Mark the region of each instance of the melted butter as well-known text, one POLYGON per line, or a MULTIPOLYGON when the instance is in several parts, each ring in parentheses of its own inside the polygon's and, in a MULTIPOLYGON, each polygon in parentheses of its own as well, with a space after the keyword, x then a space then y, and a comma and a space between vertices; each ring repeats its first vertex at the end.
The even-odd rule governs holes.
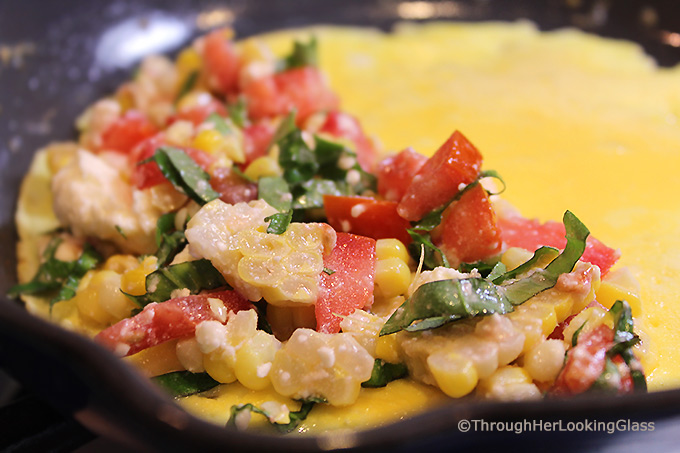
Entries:
MULTIPOLYGON (((380 138, 388 151, 412 146, 421 153, 432 154, 455 129, 462 131, 483 153, 485 168, 498 170, 508 184, 504 196, 526 216, 559 220, 566 209, 573 211, 602 242, 621 249, 622 258, 618 266, 628 266, 640 283, 644 314, 637 320, 646 330, 648 352, 644 360, 650 390, 680 386, 680 306, 678 302, 680 267, 680 179, 676 174, 680 167, 680 124, 680 68, 661 69, 633 43, 599 38, 572 30, 540 33, 529 23, 438 24, 402 26, 395 35, 360 29, 318 28, 313 31, 319 39, 321 67, 328 73, 345 109, 359 117, 366 131, 380 138)), ((281 55, 289 50, 291 35, 306 36, 310 30, 271 34, 266 38, 281 55)))

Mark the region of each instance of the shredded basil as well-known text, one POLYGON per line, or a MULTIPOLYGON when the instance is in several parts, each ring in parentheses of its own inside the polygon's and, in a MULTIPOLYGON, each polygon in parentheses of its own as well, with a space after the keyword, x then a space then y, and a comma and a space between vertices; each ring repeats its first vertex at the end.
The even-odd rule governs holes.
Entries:
POLYGON ((212 113, 206 118, 205 122, 213 125, 215 130, 219 133, 224 136, 230 135, 234 133, 234 127, 231 123, 231 121, 228 121, 217 113, 212 113))
POLYGON ((337 271, 327 268, 328 267, 324 267, 322 271, 328 275, 331 275, 335 273, 337 271))
POLYGON ((571 344, 573 348, 576 346, 578 342, 578 338, 580 335, 583 329, 587 323, 587 320, 581 324, 581 326, 573 332, 571 344))
POLYGON ((230 408, 230 417, 227 423, 227 426, 235 426, 236 416, 241 412, 247 410, 253 413, 259 414, 267 418, 272 426, 282 433, 288 433, 294 430, 303 421, 304 421, 314 406, 320 400, 314 399, 309 399, 302 402, 300 409, 297 411, 290 411, 289 416, 290 422, 285 424, 270 421, 270 414, 266 411, 252 404, 235 405, 230 408))
POLYGON ((200 71, 194 70, 188 74, 181 86, 175 98, 175 105, 187 94, 192 90, 193 90, 200 75, 200 71))
POLYGON ((292 53, 282 60, 279 65, 279 70, 282 71, 288 70, 300 67, 311 66, 318 66, 318 46, 316 37, 312 36, 309 41, 310 42, 305 43, 295 40, 292 53))
POLYGON ((390 363, 380 359, 375 359, 374 365, 370 379, 362 383, 361 386, 367 388, 372 388, 385 387, 390 382, 407 376, 408 372, 406 365, 400 363, 396 364, 390 363))
POLYGON ((156 162, 165 178, 172 183, 175 188, 184 193, 201 206, 217 198, 221 195, 213 190, 210 184, 210 176, 181 149, 168 146, 164 146, 157 149, 152 157, 139 163, 142 164, 147 163, 152 161, 156 162))
POLYGON ((617 300, 611 307, 610 312, 614 319, 614 345, 607 353, 609 357, 620 355, 629 367, 635 390, 640 391, 646 391, 647 387, 645 377, 643 373, 637 366, 637 361, 632 351, 632 347, 639 343, 640 339, 634 332, 634 325, 630 305, 624 300, 617 300))
POLYGON ((258 181, 258 194, 259 198, 264 200, 271 206, 280 211, 286 211, 290 209, 292 205, 292 195, 286 181, 281 177, 261 177, 258 181))
POLYGON ((247 105, 245 96, 239 96, 234 104, 231 104, 227 106, 228 113, 230 118, 235 125, 242 129, 246 127, 249 123, 247 105))
POLYGON ((287 229, 292 220, 293 211, 292 209, 287 211, 274 214, 264 218, 265 222, 269 222, 267 229, 267 233, 280 235, 284 233, 287 229))
MULTIPOLYGON (((537 294, 554 286, 561 274, 571 272, 584 250, 589 231, 571 211, 566 211, 563 219, 566 232, 567 244, 563 252, 553 260, 543 269, 537 269, 524 278, 512 281, 509 277, 517 275, 512 271, 494 278, 470 278, 458 280, 447 280, 430 282, 420 286, 395 312, 388 320, 380 332, 381 336, 404 330, 413 332, 432 329, 453 321, 497 313, 502 314, 514 311, 513 306, 521 304, 537 294), (495 282, 509 282, 500 285, 495 282)), ((534 263, 538 261, 535 254, 528 262, 534 263)), ((524 269, 528 270, 528 265, 521 265, 524 269)), ((540 252, 539 257, 547 252, 540 252)))
POLYGON ((542 246, 534 252, 532 258, 514 269, 494 278, 489 278, 496 284, 501 284, 506 281, 517 278, 520 275, 529 271, 539 265, 543 264, 544 266, 554 259, 559 255, 559 251, 555 248, 547 246, 542 246))
POLYGON ((127 237, 123 230, 119 225, 115 225, 115 228, 118 233, 124 238, 122 239, 127 239, 127 237))
POLYGON ((168 213, 161 216, 157 221, 156 236, 157 251, 155 255, 158 259, 158 266, 163 267, 170 263, 174 258, 187 244, 186 238, 183 230, 176 230, 175 223, 176 213, 168 213))
POLYGON ((50 301, 50 308, 57 302, 74 298, 80 280, 89 270, 93 269, 98 265, 102 258, 89 244, 85 245, 82 253, 78 259, 73 261, 62 261, 54 257, 62 239, 55 236, 48 244, 42 256, 42 262, 33 278, 30 282, 13 286, 8 293, 8 297, 15 298, 22 294, 38 294, 57 293, 50 301))
POLYGON ((206 259, 202 259, 177 264, 161 268, 146 276, 146 294, 139 296, 135 296, 124 293, 129 298, 141 307, 153 302, 162 302, 170 299, 174 290, 188 289, 191 294, 196 294, 202 290, 213 289, 228 286, 221 273, 206 259))
POLYGON ((160 375, 150 379, 161 387, 168 393, 174 397, 183 397, 206 391, 219 385, 219 382, 215 380, 207 373, 192 373, 188 371, 178 371, 160 375))
POLYGON ((428 270, 441 266, 449 268, 450 264, 446 256, 438 247, 434 245, 428 232, 419 233, 413 229, 408 229, 407 231, 413 241, 408 246, 409 254, 420 262, 421 253, 423 256, 423 269, 428 270))
POLYGON ((610 392, 616 393, 618 391, 621 378, 619 371, 615 363, 611 359, 610 357, 605 357, 605 366, 603 371, 599 377, 594 381, 589 390, 593 391, 610 392))

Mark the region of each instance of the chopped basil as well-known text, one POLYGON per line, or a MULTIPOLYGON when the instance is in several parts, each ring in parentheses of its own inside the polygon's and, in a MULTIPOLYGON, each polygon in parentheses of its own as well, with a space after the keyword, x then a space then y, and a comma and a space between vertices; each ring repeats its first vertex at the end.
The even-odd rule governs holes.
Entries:
POLYGON ((604 370, 591 386, 589 390, 612 392, 616 393, 620 387, 620 383, 621 377, 618 369, 615 363, 608 357, 606 357, 604 370))
POLYGON ((324 267, 322 271, 328 275, 331 275, 335 273, 337 271, 327 268, 328 267, 324 267))
POLYGON ((206 118, 205 122, 213 125, 215 130, 222 135, 225 136, 233 134, 234 132, 233 126, 223 117, 216 113, 212 113, 206 118))
POLYGON ((292 209, 285 212, 277 213, 264 218, 264 220, 269 223, 267 229, 267 233, 281 235, 287 230, 288 226, 292 219, 293 211, 292 209))
POLYGON ((50 308, 57 302, 70 299, 74 297, 81 278, 90 270, 95 268, 101 260, 101 256, 88 244, 86 244, 80 257, 73 261, 62 261, 54 257, 62 239, 56 236, 48 244, 42 256, 42 262, 33 278, 30 282, 13 286, 8 293, 8 297, 13 298, 17 297, 21 294, 36 294, 57 293, 50 301, 50 308))
POLYGON ((506 190, 506 184, 504 180, 496 170, 485 170, 481 172, 480 172, 478 180, 479 179, 491 177, 500 181, 502 185, 502 188, 498 191, 500 192, 492 193, 492 195, 498 195, 502 193, 506 190))
POLYGON ((317 46, 317 41, 315 36, 312 36, 307 44, 296 40, 291 54, 285 58, 280 63, 280 71, 283 71, 300 67, 311 66, 318 66, 317 46))
POLYGON ((423 257, 423 268, 426 270, 430 270, 440 266, 450 267, 448 260, 443 252, 438 247, 434 245, 429 234, 430 233, 420 233, 412 229, 408 229, 407 232, 411 236, 412 242, 408 246, 409 253, 419 262, 422 253, 423 257))
POLYGON ((323 195, 348 195, 349 191, 347 185, 344 181, 337 182, 332 180, 315 178, 305 182, 294 189, 293 208, 298 210, 303 209, 317 209, 323 207, 323 195))
POLYGON ((581 324, 581 326, 576 329, 573 334, 571 343, 572 347, 576 346, 578 342, 578 338, 580 335, 587 322, 587 320, 581 324))
POLYGON ((486 278, 497 284, 496 280, 494 279, 498 278, 506 273, 507 269, 505 265, 500 261, 498 261, 491 269, 486 278))
POLYGON ((188 74, 181 86, 175 98, 175 105, 187 94, 192 90, 193 90, 200 75, 200 71, 194 70, 188 74))
POLYGON ((213 289, 228 286, 222 275, 207 259, 185 262, 161 268, 146 276, 146 294, 139 296, 125 295, 141 307, 153 302, 162 302, 170 299, 173 291, 187 288, 191 294, 196 294, 202 290, 213 289))
POLYGON ((385 387, 390 382, 405 377, 408 373, 407 367, 403 364, 395 364, 387 362, 381 359, 375 359, 374 365, 370 379, 362 383, 361 386, 367 388, 372 388, 385 387))
POLYGON ((266 411, 252 404, 235 405, 230 408, 230 417, 227 423, 227 426, 236 426, 236 417, 241 412, 247 410, 253 413, 259 414, 267 418, 271 425, 277 429, 280 433, 287 433, 292 431, 303 421, 304 421, 314 406, 319 400, 313 399, 309 399, 302 402, 300 409, 297 411, 291 411, 289 414, 289 423, 282 423, 272 422, 270 419, 270 414, 266 411))
POLYGON ((152 161, 156 162, 165 178, 172 183, 175 188, 184 193, 201 206, 217 198, 221 195, 213 190, 209 182, 210 176, 181 149, 168 146, 164 146, 157 149, 152 157, 141 162, 143 164, 152 161))
POLYGON ((493 269, 496 267, 499 262, 498 257, 488 262, 486 261, 480 261, 472 263, 460 263, 458 270, 463 273, 470 273, 475 270, 480 273, 482 277, 488 278, 493 269))
POLYGON ((168 393, 175 397, 183 397, 209 390, 220 384, 207 373, 192 373, 188 371, 178 371, 160 375, 150 379, 161 387, 168 393))
POLYGON ((291 208, 292 200, 292 195, 288 185, 282 177, 263 177, 258 180, 258 194, 259 198, 264 200, 271 206, 280 211, 286 211, 291 208))
POLYGON ((118 233, 124 238, 122 239, 127 239, 127 237, 123 230, 119 225, 115 225, 115 228, 118 233))
POLYGON ((295 128, 277 141, 280 150, 279 163, 284 171, 283 175, 285 180, 290 184, 299 184, 309 180, 316 174, 319 169, 319 164, 314 153, 302 138, 302 133, 299 129, 295 128))
POLYGON ((187 243, 184 231, 175 229, 175 223, 176 213, 168 213, 161 216, 157 221, 156 236, 157 251, 155 255, 158 259, 158 266, 163 267, 170 263, 179 252, 185 247, 187 243))
POLYGON ((559 255, 559 251, 555 248, 547 246, 542 246, 534 252, 532 258, 514 269, 496 277, 497 278, 489 278, 496 284, 501 284, 508 280, 514 279, 518 276, 528 271, 541 264, 545 265, 554 259, 559 255))
POLYGON ((248 118, 248 114, 246 102, 246 98, 243 96, 239 96, 234 104, 227 105, 229 116, 233 123, 237 126, 242 129, 246 127, 249 123, 248 118))
POLYGON ((647 387, 645 377, 642 371, 638 367, 637 360, 633 354, 632 347, 640 341, 639 337, 634 333, 634 325, 632 315, 632 311, 628 303, 624 300, 617 300, 611 307, 610 312, 614 319, 614 345, 607 353, 609 357, 620 355, 629 367, 635 390, 640 391, 646 391, 647 387))
MULTIPOLYGON (((543 269, 537 269, 524 278, 517 280, 509 278, 517 275, 513 270, 497 277, 492 280, 488 278, 472 278, 457 280, 434 281, 420 286, 388 320, 379 335, 387 335, 401 330, 416 331, 432 329, 453 321, 495 313, 504 314, 514 310, 513 306, 521 304, 537 294, 554 286, 561 274, 571 272, 584 250, 589 231, 571 211, 566 211, 563 219, 566 232, 567 244, 563 252, 553 260, 543 269), (508 282, 501 285, 495 282, 508 282)), ((533 264, 537 262, 536 256, 542 257, 549 252, 544 251, 534 255, 528 262, 533 264)), ((526 270, 531 267, 525 263, 521 267, 526 270)), ((493 275, 499 271, 498 267, 493 275)))

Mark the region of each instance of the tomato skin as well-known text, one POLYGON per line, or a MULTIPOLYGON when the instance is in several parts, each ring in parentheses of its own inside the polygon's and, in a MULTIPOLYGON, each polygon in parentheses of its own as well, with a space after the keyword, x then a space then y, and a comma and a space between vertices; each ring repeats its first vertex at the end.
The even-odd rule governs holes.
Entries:
POLYGON ((461 262, 471 263, 483 260, 500 253, 502 245, 501 235, 496 223, 496 216, 490 202, 488 194, 481 184, 477 184, 463 193, 460 199, 454 202, 445 209, 442 215, 442 221, 439 226, 432 231, 432 238, 435 244, 440 247, 453 267, 457 267, 461 262))
POLYGON ((198 126, 204 122, 211 114, 216 113, 223 117, 227 116, 227 111, 223 104, 216 100, 212 100, 205 104, 181 110, 174 114, 169 120, 168 125, 180 120, 189 121, 195 126, 198 126))
POLYGON ((326 133, 334 137, 347 139, 351 141, 356 145, 357 159, 361 167, 366 171, 371 172, 374 166, 377 158, 377 152, 373 145, 364 132, 358 120, 353 116, 347 113, 338 111, 333 111, 328 113, 325 120, 318 132, 326 133))
POLYGON ((412 221, 420 220, 427 213, 442 206, 451 200, 460 190, 460 184, 467 185, 474 181, 477 177, 481 168, 482 156, 478 150, 459 131, 455 131, 451 136, 421 168, 411 182, 399 204, 398 211, 401 216, 412 221))
POLYGON ((389 156, 382 160, 377 165, 378 193, 387 200, 391 201, 400 202, 404 195, 411 181, 428 159, 428 158, 409 147, 395 155, 389 156))
MULTIPOLYGON (((138 189, 142 190, 162 183, 167 182, 156 162, 148 162, 141 165, 138 163, 153 156, 157 148, 165 144, 165 136, 161 133, 142 142, 134 149, 130 155, 130 160, 132 167, 132 175, 131 179, 134 186, 138 189)), ((197 164, 207 171, 214 160, 212 156, 200 150, 189 148, 181 147, 197 164)))
POLYGON ((333 271, 332 275, 322 272, 321 276, 319 296, 315 306, 315 311, 317 322, 317 331, 325 333, 339 333, 341 318, 335 315, 347 316, 356 310, 372 305, 373 295, 376 257, 375 250, 376 241, 371 238, 340 232, 337 236, 337 242, 330 255, 324 257, 324 267, 333 271))
POLYGON ((225 94, 235 92, 238 87, 239 72, 241 64, 239 57, 232 42, 225 37, 225 30, 217 30, 205 36, 203 47, 203 56, 209 77, 213 77, 220 92, 225 94))
POLYGON ((324 206, 328 222, 336 231, 347 232, 376 239, 397 238, 407 246, 411 241, 411 237, 406 230, 411 227, 410 223, 398 215, 396 209, 397 203, 393 201, 383 201, 368 197, 323 195, 324 206))
POLYGON ((243 129, 244 145, 244 150, 246 159, 243 167, 247 167, 247 165, 256 159, 266 155, 270 144, 273 138, 276 128, 271 122, 265 120, 259 121, 247 126, 243 129))
POLYGON ((124 319, 105 329, 95 336, 95 341, 112 351, 126 356, 173 339, 189 336, 194 334, 196 326, 203 321, 212 320, 219 320, 208 303, 208 298, 216 298, 221 300, 229 311, 247 310, 253 308, 252 304, 246 299, 235 291, 230 290, 176 298, 160 303, 152 303, 148 305, 138 314, 130 318, 124 319))
MULTIPOLYGON (((550 246, 562 249, 566 246, 565 229, 563 224, 555 221, 549 221, 542 224, 537 219, 527 219, 521 216, 501 217, 498 223, 504 243, 510 247, 519 247, 533 251, 544 245, 550 246)), ((607 246, 593 236, 589 236, 586 243, 586 248, 581 260, 598 266, 604 276, 620 257, 620 251, 607 246)))
POLYGON ((217 168, 214 172, 211 178, 210 183, 213 189, 220 193, 220 199, 226 203, 233 204, 241 202, 248 202, 257 199, 258 193, 258 187, 256 183, 252 183, 244 179, 229 168, 217 168))
POLYGON ((140 112, 134 110, 130 110, 108 127, 102 134, 102 144, 99 150, 106 151, 114 151, 125 154, 129 154, 134 148, 138 144, 144 140, 157 134, 158 130, 156 126, 144 115, 140 112))
POLYGON ((317 68, 308 66, 288 70, 258 79, 252 81, 243 88, 243 93, 246 97, 250 117, 255 120, 289 114, 292 109, 297 109, 296 120, 299 126, 309 115, 317 112, 336 109, 338 105, 338 98, 330 89, 317 68))

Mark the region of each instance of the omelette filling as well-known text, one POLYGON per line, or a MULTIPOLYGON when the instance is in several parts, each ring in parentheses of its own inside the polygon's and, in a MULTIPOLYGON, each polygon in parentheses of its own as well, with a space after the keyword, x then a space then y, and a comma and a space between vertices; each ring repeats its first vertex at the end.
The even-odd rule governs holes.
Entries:
POLYGON ((22 191, 21 209, 32 184, 49 184, 53 212, 39 233, 31 233, 19 217, 20 282, 10 293, 23 296, 29 310, 86 335, 135 365, 193 412, 240 429, 262 422, 282 432, 325 430, 324 420, 398 400, 397 419, 455 398, 471 397, 509 401, 562 397, 588 392, 628 393, 646 390, 645 376, 634 349, 640 340, 632 324, 640 309, 634 280, 624 268, 612 269, 621 254, 594 238, 574 213, 566 210, 562 222, 543 223, 523 217, 499 196, 504 187, 502 172, 484 168, 481 152, 459 131, 455 131, 428 157, 409 148, 388 155, 364 131, 358 119, 344 111, 317 62, 317 40, 296 41, 288 54, 278 58, 256 38, 234 44, 230 30, 218 30, 196 40, 173 61, 161 56, 147 57, 134 79, 121 86, 115 94, 94 104, 78 119, 79 143, 52 144, 38 154, 22 191))

